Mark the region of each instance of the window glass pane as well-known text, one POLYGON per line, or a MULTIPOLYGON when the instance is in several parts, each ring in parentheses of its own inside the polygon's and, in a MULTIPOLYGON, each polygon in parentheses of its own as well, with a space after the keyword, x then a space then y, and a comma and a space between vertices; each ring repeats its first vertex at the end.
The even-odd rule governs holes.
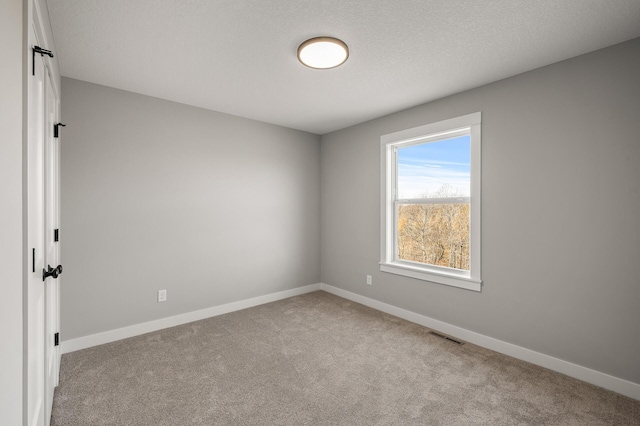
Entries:
POLYGON ((398 239, 397 254, 398 260, 410 261, 463 270, 470 271, 470 251, 469 218, 470 207, 468 203, 449 203, 445 204, 398 204, 397 209, 397 233, 398 239))
POLYGON ((397 199, 433 198, 470 197, 470 135, 465 136, 398 148, 397 153, 397 199))

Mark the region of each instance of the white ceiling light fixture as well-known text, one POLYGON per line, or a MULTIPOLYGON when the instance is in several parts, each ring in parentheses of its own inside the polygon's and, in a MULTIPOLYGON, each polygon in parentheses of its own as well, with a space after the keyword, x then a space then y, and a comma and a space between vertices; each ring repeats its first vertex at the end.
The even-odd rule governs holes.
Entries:
POLYGON ((330 69, 341 65, 349 58, 349 50, 347 45, 341 40, 331 37, 315 37, 304 42, 298 47, 297 56, 299 61, 305 66, 316 69, 330 69))

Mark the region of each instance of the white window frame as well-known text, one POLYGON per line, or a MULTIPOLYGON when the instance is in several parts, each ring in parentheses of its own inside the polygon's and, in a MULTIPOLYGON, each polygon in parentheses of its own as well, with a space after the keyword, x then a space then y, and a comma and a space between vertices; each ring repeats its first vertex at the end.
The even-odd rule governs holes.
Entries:
MULTIPOLYGON (((466 115, 381 136, 381 252, 380 271, 456 287, 477 291, 481 291, 482 282, 481 277, 481 112, 466 115), (466 271, 414 262, 399 260, 397 256, 397 219, 396 214, 397 148, 415 145, 457 136, 464 134, 470 134, 470 197, 458 200, 470 203, 470 270, 466 271)), ((439 203, 443 201, 438 199, 418 199, 415 203, 439 203)))

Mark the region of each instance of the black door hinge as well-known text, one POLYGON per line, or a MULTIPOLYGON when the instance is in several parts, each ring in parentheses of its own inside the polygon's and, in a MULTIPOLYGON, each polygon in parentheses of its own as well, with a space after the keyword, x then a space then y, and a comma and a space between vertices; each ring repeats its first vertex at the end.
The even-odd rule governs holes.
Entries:
POLYGON ((54 124, 54 138, 58 138, 59 136, 59 126, 66 127, 66 124, 60 123, 56 123, 58 124, 54 124))
POLYGON ((35 54, 38 53, 42 56, 46 55, 52 58, 54 57, 54 56, 50 50, 47 50, 42 48, 38 46, 34 46, 32 49, 32 75, 35 75, 35 54))
POLYGON ((54 344, 55 346, 59 346, 59 334, 57 331, 54 335, 54 344))
POLYGON ((54 242, 58 242, 59 240, 59 229, 55 229, 54 232, 54 242))
POLYGON ((35 253, 36 249, 34 247, 32 250, 32 272, 34 273, 36 272, 35 267, 35 253))

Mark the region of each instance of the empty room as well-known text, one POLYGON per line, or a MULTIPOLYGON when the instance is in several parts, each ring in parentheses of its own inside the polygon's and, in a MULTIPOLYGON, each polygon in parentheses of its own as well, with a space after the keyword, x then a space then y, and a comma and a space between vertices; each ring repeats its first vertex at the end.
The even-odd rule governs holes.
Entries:
POLYGON ((636 0, 346 1, 4 0, 0 11, 0 34, 5 48, 0 68, 0 161, 3 231, 0 248, 4 260, 0 317, 4 340, 0 353, 0 423, 10 426, 103 425, 640 425, 640 134, 640 3, 636 0))

